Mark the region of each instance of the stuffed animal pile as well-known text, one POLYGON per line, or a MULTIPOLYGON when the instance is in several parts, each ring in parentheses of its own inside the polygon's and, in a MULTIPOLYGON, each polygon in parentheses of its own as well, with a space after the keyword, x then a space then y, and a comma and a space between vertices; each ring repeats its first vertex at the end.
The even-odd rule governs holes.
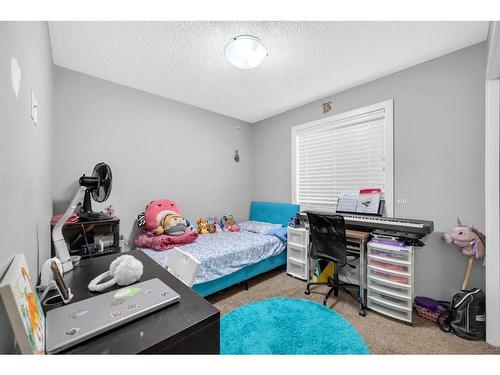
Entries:
POLYGON ((169 249, 175 246, 187 244, 192 242, 198 237, 198 232, 192 230, 188 221, 184 218, 178 205, 173 201, 165 199, 151 201, 146 207, 144 213, 140 214, 138 218, 138 226, 142 228, 142 232, 136 238, 135 243, 137 246, 151 248, 157 250, 164 250, 169 249))
POLYGON ((235 232, 240 230, 233 217, 232 214, 225 214, 221 220, 216 217, 210 215, 207 219, 203 217, 198 219, 197 223, 198 227, 198 234, 205 234, 221 232, 235 232))

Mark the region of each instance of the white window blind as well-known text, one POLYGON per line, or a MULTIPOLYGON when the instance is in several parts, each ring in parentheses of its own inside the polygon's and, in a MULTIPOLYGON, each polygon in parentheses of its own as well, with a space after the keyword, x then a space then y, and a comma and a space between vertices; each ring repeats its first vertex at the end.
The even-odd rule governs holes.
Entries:
POLYGON ((384 131, 385 119, 385 109, 380 109, 373 111, 344 117, 336 116, 330 121, 322 121, 320 125, 301 126, 294 130, 295 161, 294 165, 295 201, 301 206, 301 210, 316 210, 334 212, 339 196, 345 192, 358 191, 363 188, 379 187, 386 191, 386 152, 384 131))

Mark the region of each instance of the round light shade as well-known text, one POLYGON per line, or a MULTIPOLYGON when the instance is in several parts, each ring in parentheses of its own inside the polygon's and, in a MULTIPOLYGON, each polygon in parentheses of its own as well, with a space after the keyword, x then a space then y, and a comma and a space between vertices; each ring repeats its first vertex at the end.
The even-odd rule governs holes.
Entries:
POLYGON ((232 39, 226 46, 224 51, 227 58, 232 64, 241 69, 248 69, 253 68, 260 64, 264 60, 267 55, 267 51, 261 40, 253 36, 247 35, 241 35, 232 39))

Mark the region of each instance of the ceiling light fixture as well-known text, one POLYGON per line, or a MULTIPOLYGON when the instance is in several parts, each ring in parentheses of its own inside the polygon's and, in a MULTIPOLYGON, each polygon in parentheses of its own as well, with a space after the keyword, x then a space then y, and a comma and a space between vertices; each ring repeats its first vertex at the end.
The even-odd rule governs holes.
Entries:
POLYGON ((224 51, 226 57, 232 64, 241 69, 250 69, 255 67, 263 61, 267 55, 267 51, 261 40, 256 37, 249 35, 241 35, 233 38, 226 46, 224 51))

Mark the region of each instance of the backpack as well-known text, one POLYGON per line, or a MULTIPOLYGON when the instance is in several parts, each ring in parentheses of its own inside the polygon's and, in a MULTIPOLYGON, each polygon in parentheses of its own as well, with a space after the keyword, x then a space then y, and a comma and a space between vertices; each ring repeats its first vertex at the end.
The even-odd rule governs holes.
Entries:
POLYGON ((470 340, 480 340, 485 338, 486 328, 486 318, 485 295, 481 289, 476 288, 469 290, 464 290, 454 295, 448 310, 441 313, 438 318, 438 323, 441 329, 446 332, 452 332, 462 338, 470 340))

